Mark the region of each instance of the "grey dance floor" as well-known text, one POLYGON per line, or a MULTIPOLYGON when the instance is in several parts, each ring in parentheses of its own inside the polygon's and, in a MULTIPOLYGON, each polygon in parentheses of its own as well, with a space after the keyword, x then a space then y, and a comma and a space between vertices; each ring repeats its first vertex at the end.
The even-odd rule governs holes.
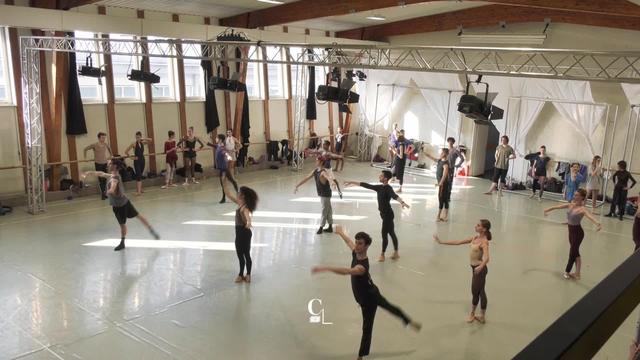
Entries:
MULTIPOLYGON (((294 195, 293 187, 305 174, 282 169, 240 175, 239 183, 255 188, 262 198, 255 216, 252 254, 254 261, 253 284, 234 284, 238 264, 234 249, 233 204, 219 205, 220 191, 217 179, 208 179, 197 185, 166 190, 150 187, 142 197, 131 196, 134 205, 155 225, 163 240, 154 241, 137 221, 130 221, 129 248, 118 254, 111 250, 120 233, 110 207, 95 196, 50 204, 46 214, 31 217, 22 209, 0 219, 0 358, 52 359, 355 359, 360 338, 361 314, 352 296, 349 277, 325 274, 312 276, 309 269, 316 264, 349 266, 350 252, 335 234, 315 235, 320 207, 312 181, 294 195), (324 324, 310 323, 309 303, 313 298, 322 300, 313 304, 314 312, 324 308, 324 324)), ((375 240, 370 250, 372 277, 386 298, 425 326, 420 334, 404 328, 399 320, 380 309, 376 318, 371 359, 509 359, 628 256, 632 252, 631 223, 603 218, 604 230, 596 234, 590 224, 585 224, 586 237, 581 248, 584 265, 582 281, 565 281, 561 275, 569 252, 563 212, 543 218, 542 207, 551 205, 508 194, 501 198, 483 195, 489 182, 478 179, 456 179, 450 223, 434 224, 437 202, 433 178, 408 176, 403 198, 410 200, 412 208, 404 211, 394 203, 401 258, 397 261, 375 262, 381 248, 380 225, 374 193, 360 188, 348 188, 342 201, 335 196, 334 215, 336 223, 346 224, 351 233, 369 231, 375 240), (444 239, 472 236, 474 224, 481 218, 491 219, 493 230, 487 287, 489 306, 486 325, 464 323, 470 306, 470 274, 468 248, 436 245, 431 237, 436 230, 444 239)), ((598 354, 597 359, 625 359, 635 331, 636 311, 598 354)), ((366 164, 348 163, 339 179, 376 181, 378 172, 366 164)))

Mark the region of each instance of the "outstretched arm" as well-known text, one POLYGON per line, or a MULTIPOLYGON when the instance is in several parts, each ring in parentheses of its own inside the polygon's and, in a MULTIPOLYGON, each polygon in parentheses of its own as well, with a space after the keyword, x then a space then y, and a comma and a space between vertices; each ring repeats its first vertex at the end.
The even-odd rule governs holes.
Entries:
POLYGON ((355 244, 352 238, 350 238, 346 231, 344 227, 340 225, 336 225, 335 232, 336 234, 340 236, 348 247, 353 251, 355 248, 355 244))
POLYGON ((544 214, 546 217, 549 212, 561 209, 567 208, 571 205, 568 203, 564 204, 563 204, 550 207, 544 210, 544 214))
POLYGON ((81 176, 84 180, 87 176, 94 176, 106 178, 110 178, 111 176, 111 174, 100 171, 86 171, 88 172, 84 172, 81 176))
POLYGON ((590 211, 586 211, 585 209, 584 213, 585 217, 587 217, 592 223, 596 225, 596 231, 600 231, 602 227, 601 223, 597 221, 590 211))
POLYGON ((238 200, 236 196, 238 194, 233 194, 235 193, 231 191, 228 186, 228 181, 226 177, 227 176, 224 176, 223 183, 223 190, 227 197, 232 201, 237 204, 239 204, 238 200))
POLYGON ((294 193, 297 193, 299 187, 305 183, 310 179, 313 177, 314 173, 315 170, 309 174, 309 175, 304 178, 295 186, 294 193))
POLYGON ((317 266, 312 269, 312 273, 315 274, 323 272, 331 272, 340 275, 356 275, 356 276, 365 274, 366 272, 365 268, 361 265, 358 265, 352 268, 335 267, 323 266, 317 266))
POLYGON ((458 245, 471 243, 473 239, 473 237, 467 239, 461 240, 455 240, 445 241, 441 240, 437 234, 433 235, 434 240, 440 244, 447 245, 458 245))
POLYGON ((437 162, 439 159, 431 155, 429 152, 425 151, 424 146, 423 144, 423 147, 421 149, 424 155, 426 156, 430 159, 435 162, 437 162))

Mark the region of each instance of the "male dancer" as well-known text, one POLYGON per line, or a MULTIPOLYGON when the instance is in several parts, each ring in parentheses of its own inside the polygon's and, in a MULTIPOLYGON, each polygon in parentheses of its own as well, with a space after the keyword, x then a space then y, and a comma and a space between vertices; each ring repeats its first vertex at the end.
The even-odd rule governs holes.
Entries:
POLYGON ((400 202, 403 208, 409 208, 410 206, 406 203, 396 194, 388 183, 392 176, 391 172, 387 170, 383 170, 379 176, 379 180, 383 185, 373 185, 363 182, 348 181, 344 183, 347 187, 352 186, 360 186, 377 192, 378 207, 382 221, 382 230, 381 230, 383 242, 382 252, 378 260, 380 262, 385 261, 385 254, 388 243, 388 236, 390 235, 392 239, 394 248, 394 253, 391 258, 395 260, 399 258, 398 249, 398 240, 394 228, 394 213, 390 204, 391 199, 395 199, 396 201, 400 202))
POLYGON ((330 178, 327 171, 323 166, 323 161, 321 157, 316 158, 316 168, 306 177, 299 182, 294 189, 294 193, 297 193, 299 187, 313 177, 316 185, 317 193, 320 198, 322 206, 322 212, 320 228, 318 229, 317 234, 321 234, 324 232, 333 232, 332 223, 333 223, 331 202, 332 192, 330 184, 330 178), (326 222, 328 225, 327 229, 323 228, 326 222))
POLYGON ((448 158, 449 164, 449 170, 451 178, 455 177, 456 170, 458 166, 457 161, 459 157, 461 160, 460 164, 463 164, 466 160, 464 154, 460 151, 459 147, 454 145, 456 141, 454 137, 448 137, 447 140, 449 152, 448 158))
POLYGON ((329 150, 331 150, 331 145, 330 141, 326 140, 322 142, 322 146, 320 149, 313 151, 308 151, 308 154, 315 154, 322 161, 323 167, 326 171, 326 175, 333 187, 337 190, 341 199, 342 199, 342 193, 339 184, 334 175, 332 170, 331 159, 343 159, 343 155, 333 153, 329 150))
POLYGON ((485 192, 486 195, 491 195, 497 188, 499 196, 502 196, 502 189, 503 185, 506 185, 506 178, 509 166, 509 160, 515 159, 516 157, 514 149, 508 144, 509 140, 508 136, 504 135, 501 138, 501 144, 496 148, 495 157, 495 167, 494 171, 493 182, 489 191, 485 192))
POLYGON ((219 172, 219 177, 222 190, 222 198, 220 202, 221 204, 226 202, 226 195, 224 189, 224 178, 228 179, 233 185, 236 192, 238 191, 238 187, 237 183, 234 178, 232 169, 229 168, 229 163, 233 158, 226 149, 225 144, 226 136, 222 134, 218 134, 216 140, 215 161, 215 165, 219 172))
MULTIPOLYGON (((94 159, 95 171, 108 172, 107 165, 108 161, 113 155, 110 146, 106 142, 106 135, 104 132, 100 132, 97 134, 98 142, 92 144, 84 148, 84 157, 86 158, 88 150, 93 150, 94 154, 94 159), (109 154, 107 157, 107 150, 109 154)), ((101 177, 99 179, 99 186, 101 191, 102 199, 103 200, 107 199, 106 190, 106 179, 101 177)))
POLYGON ((343 239, 346 244, 352 251, 352 262, 350 268, 346 268, 322 266, 317 266, 312 269, 313 274, 324 272, 331 272, 340 275, 350 275, 351 279, 352 289, 356 302, 360 305, 363 318, 363 330, 358 358, 360 360, 369 355, 374 321, 377 308, 380 307, 388 311, 398 318, 401 318, 405 326, 409 326, 416 331, 420 331, 422 326, 420 323, 413 321, 398 307, 390 303, 383 297, 378 288, 372 281, 369 271, 369 263, 367 255, 367 251, 372 241, 371 237, 366 232, 358 232, 355 236, 355 241, 348 236, 345 230, 342 226, 338 225, 335 232, 343 239))

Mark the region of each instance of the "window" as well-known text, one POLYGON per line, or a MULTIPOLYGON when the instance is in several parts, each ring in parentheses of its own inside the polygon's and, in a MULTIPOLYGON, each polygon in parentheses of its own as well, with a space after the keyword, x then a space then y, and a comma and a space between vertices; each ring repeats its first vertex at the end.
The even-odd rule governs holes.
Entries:
MULTIPOLYGON (((186 98, 196 99, 200 99, 204 98, 205 90, 204 86, 205 82, 204 76, 204 72, 200 64, 201 60, 189 59, 184 59, 184 77, 186 98)), ((184 56, 201 56, 201 50, 198 46, 188 45, 183 48, 184 56)))
MULTIPOLYGON (((139 83, 128 80, 127 75, 131 69, 138 69, 140 65, 138 56, 116 55, 112 55, 112 62, 114 82, 114 92, 116 100, 128 100, 130 101, 141 100, 141 84, 139 83)), ((133 39, 133 36, 115 34, 111 34, 110 39, 122 40, 133 39)))
MULTIPOLYGON (((268 70, 269 98, 285 98, 287 95, 286 88, 285 65, 281 64, 268 64, 268 70)), ((266 50, 268 59, 279 60, 284 60, 286 56, 283 49, 283 51, 279 51, 279 49, 274 47, 267 47, 266 50)))
POLYGON ((7 103, 11 102, 11 92, 9 70, 9 61, 7 41, 6 33, 4 28, 0 27, 0 103, 7 103))
MULTIPOLYGON (((247 62, 247 68, 246 81, 247 91, 249 98, 258 99, 262 98, 261 76, 262 72, 260 71, 262 64, 255 62, 247 62)), ((253 45, 249 51, 250 58, 255 60, 259 59, 259 53, 253 45)))
MULTIPOLYGON (((78 79, 82 100, 85 102, 103 102, 104 87, 100 85, 98 79, 84 76, 78 75, 78 79)), ((84 52, 76 52, 76 63, 78 68, 79 68, 87 63, 87 59, 89 56, 93 67, 101 67, 103 64, 101 55, 99 54, 84 52)), ((79 49, 96 50, 97 48, 97 42, 89 42, 83 41, 75 46, 79 49)), ((90 32, 75 31, 75 38, 95 38, 95 34, 90 32)), ((103 78, 101 82, 105 82, 103 78)))
MULTIPOLYGON (((152 84, 152 95, 153 99, 174 99, 173 92, 174 87, 173 74, 174 74, 173 67, 173 58, 155 57, 149 57, 150 72, 154 73, 160 77, 160 82, 156 84, 152 84)), ((169 49, 169 44, 158 44, 155 46, 149 46, 150 54, 168 54, 172 52, 169 49)), ((163 38, 153 37, 149 37, 148 40, 164 40, 163 38)))

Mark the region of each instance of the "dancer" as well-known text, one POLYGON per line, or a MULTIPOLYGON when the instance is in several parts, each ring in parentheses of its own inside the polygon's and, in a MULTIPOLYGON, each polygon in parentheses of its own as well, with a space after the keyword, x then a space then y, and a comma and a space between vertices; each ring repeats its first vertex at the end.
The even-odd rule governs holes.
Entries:
POLYGON ((613 199, 611 205, 610 212, 604 216, 609 217, 616 216, 616 205, 618 208, 618 212, 619 220, 622 221, 624 216, 626 202, 629 189, 635 187, 636 181, 633 177, 630 172, 626 170, 627 166, 626 161, 622 160, 617 163, 618 169, 614 174, 612 178, 614 182, 614 188, 613 199), (631 186, 628 186, 629 179, 631 182, 631 186))
POLYGON ((230 129, 226 131, 226 137, 224 145, 227 152, 231 159, 228 162, 228 168, 230 173, 234 175, 236 174, 237 155, 239 151, 243 146, 239 140, 233 136, 233 131, 230 129))
POLYGON ((344 161, 343 156, 345 149, 343 149, 343 141, 347 135, 343 134, 343 128, 338 126, 335 136, 335 153, 341 157, 336 159, 336 163, 335 167, 332 171, 342 171, 344 167, 344 161))
POLYGON ((509 166, 509 160, 515 159, 516 155, 514 150, 509 144, 509 138, 506 134, 501 137, 501 144, 496 148, 495 157, 495 167, 494 171, 493 182, 489 190, 484 194, 491 195, 497 188, 499 196, 502 196, 502 188, 506 183, 506 178, 509 166))
POLYGON ((224 189, 224 181, 227 179, 232 183, 236 192, 238 192, 238 186, 233 175, 228 166, 228 163, 232 158, 226 149, 225 144, 225 135, 219 134, 216 139, 216 143, 215 160, 216 167, 219 171, 219 176, 220 182, 222 189, 222 198, 219 203, 221 204, 226 202, 226 193, 224 189))
POLYGON ((547 165, 550 160, 546 153, 546 146, 542 145, 539 150, 539 154, 534 157, 534 162, 532 167, 533 171, 533 176, 532 193, 530 199, 534 198, 536 194, 536 183, 539 183, 540 191, 538 199, 541 203, 544 191, 547 175, 547 165))
POLYGON ((120 226, 121 234, 121 241, 114 251, 119 251, 125 248, 125 240, 127 233, 127 229, 126 222, 128 218, 137 218, 148 230, 155 239, 159 240, 160 236, 149 223, 147 219, 138 213, 125 194, 125 190, 123 182, 119 172, 126 167, 122 159, 114 157, 109 161, 108 166, 109 173, 98 171, 93 171, 85 172, 82 176, 84 180, 88 176, 92 175, 107 179, 107 194, 110 204, 113 208, 113 212, 120 226))
POLYGON ((575 191, 579 188, 581 183, 584 182, 584 176, 579 173, 580 167, 579 163, 572 163, 570 169, 570 170, 565 176, 564 198, 568 201, 572 201, 575 191))
POLYGON ((317 234, 321 234, 324 232, 333 232, 332 224, 333 224, 331 199, 332 195, 332 191, 330 185, 331 179, 326 168, 324 169, 323 160, 320 156, 316 160, 316 168, 307 176, 303 179, 295 186, 294 193, 297 193, 299 187, 312 178, 314 178, 316 186, 317 194, 320 197, 322 208, 321 222, 317 234), (324 227, 325 223, 329 226, 325 229, 324 227))
MULTIPOLYGON (((633 242, 634 240, 635 247, 634 251, 637 251, 640 247, 640 206, 638 207, 638 208, 634 217, 634 222, 632 234, 633 234, 633 242)), ((640 205, 640 195, 639 194, 638 200, 638 204, 640 205)))
POLYGON ((168 133, 168 138, 164 144, 164 151, 166 155, 165 185, 160 188, 165 189, 172 187, 176 187, 177 185, 173 183, 174 178, 175 174, 178 156, 177 155, 178 147, 177 149, 175 138, 175 132, 170 130, 168 133))
POLYGON ((403 209, 411 207, 399 197, 388 183, 392 176, 391 172, 387 170, 383 170, 379 176, 379 181, 383 184, 379 185, 372 185, 364 182, 346 181, 344 186, 360 186, 375 191, 377 194, 378 207, 382 221, 382 227, 381 232, 383 241, 382 252, 378 260, 380 262, 385 262, 385 254, 388 244, 388 236, 391 236, 394 248, 394 252, 391 258, 396 261, 399 257, 398 250, 398 239, 395 232, 394 225, 394 213, 390 204, 391 198, 401 203, 403 209))
MULTIPOLYGON (((110 147, 106 142, 106 133, 102 132, 97 133, 98 142, 92 144, 84 148, 84 158, 87 158, 87 150, 93 150, 94 154, 94 167, 96 171, 108 172, 107 164, 109 160, 113 155, 112 151, 110 147), (109 154, 107 157, 107 151, 109 154)), ((99 177, 99 187, 101 192, 101 196, 102 200, 107 199, 106 190, 106 179, 99 177)))
POLYGON ((585 189, 578 189, 575 193, 572 202, 551 207, 544 210, 545 217, 552 211, 560 209, 568 209, 567 216, 569 239, 570 246, 569 259, 563 275, 565 279, 580 279, 581 273, 581 257, 579 251, 580 245, 584 237, 584 232, 581 224, 582 218, 586 216, 590 221, 596 225, 596 231, 600 231, 601 225, 584 206, 587 194, 585 189), (570 273, 575 262, 576 268, 576 273, 570 273))
POLYGON ((587 194, 591 197, 592 201, 592 212, 596 215, 595 210, 597 206, 597 201, 599 197, 599 193, 602 188, 603 182, 603 173, 601 165, 601 157, 597 155, 593 159, 591 164, 588 170, 588 176, 586 188, 587 188, 587 194))
POLYGON ((349 237, 344 228, 338 225, 336 228, 336 232, 343 240, 352 252, 352 260, 350 268, 323 266, 317 266, 312 269, 312 274, 316 274, 324 272, 331 272, 340 275, 350 275, 353 294, 356 302, 360 305, 363 319, 362 336, 358 355, 358 359, 360 360, 369 355, 372 337, 373 327, 376 311, 379 306, 402 320, 405 326, 409 326, 416 331, 420 331, 422 326, 421 324, 412 320, 398 307, 390 303, 383 297, 378 288, 373 282, 369 270, 369 261, 367 255, 367 251, 372 241, 371 237, 365 232, 358 232, 355 236, 355 241, 349 237))
POLYGON ((488 302, 485 290, 486 277, 488 272, 489 252, 489 241, 493 238, 490 231, 491 225, 490 220, 482 219, 475 226, 476 235, 464 240, 454 241, 442 241, 436 233, 433 238, 440 244, 449 245, 455 245, 470 244, 470 263, 472 271, 472 283, 471 287, 472 295, 472 308, 469 316, 466 321, 470 323, 476 320, 483 324, 485 323, 485 318, 488 302), (481 313, 480 317, 475 315, 478 303, 480 303, 481 313))
POLYGON ((456 177, 457 168, 466 161, 465 156, 458 146, 455 146, 456 139, 452 137, 447 137, 448 148, 448 152, 449 170, 451 174, 451 178, 456 177), (462 159, 459 164, 458 164, 458 158, 462 159))
POLYGON ((137 131, 135 135, 136 139, 133 143, 126 148, 125 153, 126 157, 130 157, 130 150, 134 149, 134 166, 136 185, 137 192, 134 194, 139 196, 143 193, 142 184, 142 178, 145 166, 144 145, 148 145, 149 143, 153 142, 153 138, 143 138, 141 132, 137 131))
POLYGON ((397 141, 399 134, 398 123, 394 123, 391 131, 388 137, 388 146, 389 154, 388 152, 389 164, 389 168, 392 169, 395 163, 394 149, 395 149, 397 145, 397 141))
POLYGON ((395 156, 393 176, 395 178, 399 181, 400 186, 397 192, 400 193, 402 192, 403 181, 405 168, 406 167, 407 151, 406 141, 404 135, 404 130, 401 130, 401 135, 398 137, 396 146, 393 150, 395 156))
POLYGON ((439 222, 444 222, 448 221, 449 204, 452 188, 452 180, 453 176, 449 149, 443 148, 441 151, 440 158, 437 163, 436 178, 438 182, 438 190, 439 208, 436 221, 439 222))
POLYGON ((238 205, 235 215, 235 244, 236 252, 238 257, 240 270, 238 275, 235 279, 236 283, 246 282, 251 283, 252 260, 250 254, 252 234, 251 226, 252 215, 256 208, 259 200, 257 194, 253 189, 243 186, 236 190, 237 197, 228 189, 226 178, 223 184, 223 191, 229 198, 232 201, 238 205), (246 275, 243 273, 246 265, 246 275))
POLYGON ((306 154, 314 154, 323 162, 323 167, 326 171, 326 175, 333 189, 337 190, 340 198, 342 199, 343 195, 338 182, 332 170, 331 161, 333 159, 343 159, 343 155, 332 153, 331 150, 331 144, 329 140, 324 140, 322 143, 322 147, 316 150, 308 150, 306 154))
POLYGON ((199 184, 195 177, 195 170, 197 151, 201 151, 204 146, 203 142, 198 137, 194 135, 194 127, 189 127, 187 132, 187 136, 182 139, 177 145, 183 152, 183 157, 185 172, 185 181, 183 185, 189 185, 189 178, 195 184, 199 184), (196 149, 196 142, 200 144, 200 147, 196 149))

